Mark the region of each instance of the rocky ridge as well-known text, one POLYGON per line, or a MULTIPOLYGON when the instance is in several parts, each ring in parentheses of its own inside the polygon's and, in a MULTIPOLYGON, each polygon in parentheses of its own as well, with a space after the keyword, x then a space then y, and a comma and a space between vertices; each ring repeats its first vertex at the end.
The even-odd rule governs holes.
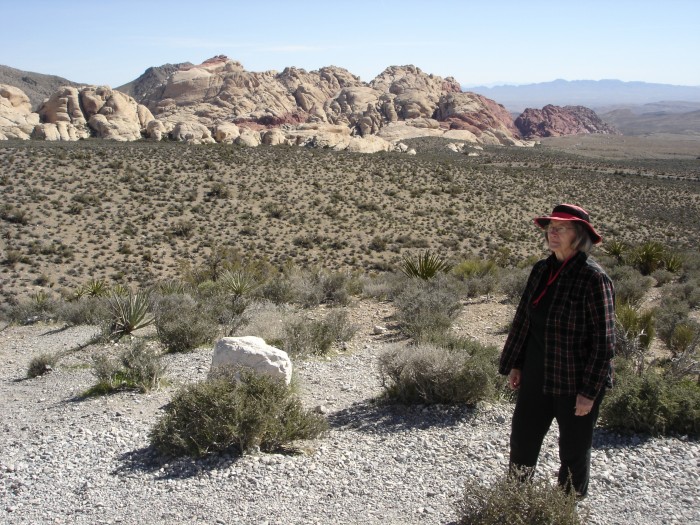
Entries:
POLYGON ((514 122, 521 136, 528 139, 592 133, 605 134, 620 134, 614 127, 606 123, 592 110, 583 106, 557 106, 549 104, 540 109, 527 108, 514 122))
POLYGON ((402 140, 424 136, 449 138, 475 144, 528 146, 534 143, 523 139, 579 133, 614 133, 590 109, 579 107, 528 109, 514 124, 511 114, 500 104, 479 94, 463 91, 455 79, 428 74, 413 65, 391 66, 367 83, 343 68, 331 66, 308 72, 301 68, 287 67, 280 73, 275 71, 253 72, 245 70, 241 63, 220 54, 197 65, 187 62, 150 68, 137 79, 115 90, 105 86, 62 86, 51 94, 34 114, 24 100, 17 104, 22 92, 12 85, 0 85, 0 139, 80 140, 89 136, 116 140, 161 139, 165 138, 192 143, 235 143, 247 146, 287 144, 366 152, 408 150, 400 144, 402 140))

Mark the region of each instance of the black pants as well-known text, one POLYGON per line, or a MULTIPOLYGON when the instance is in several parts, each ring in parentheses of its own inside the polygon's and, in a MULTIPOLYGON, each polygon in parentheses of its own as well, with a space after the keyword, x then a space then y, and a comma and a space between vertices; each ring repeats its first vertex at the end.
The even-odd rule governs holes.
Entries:
POLYGON ((510 472, 517 470, 526 477, 532 477, 541 446, 553 419, 557 420, 560 434, 559 443, 560 468, 558 475, 558 483, 568 492, 573 488, 580 497, 584 497, 588 489, 593 430, 597 420, 603 392, 597 398, 590 413, 585 416, 575 416, 575 408, 576 396, 558 397, 542 394, 540 385, 528 385, 526 383, 521 386, 513 415, 510 442, 510 472))

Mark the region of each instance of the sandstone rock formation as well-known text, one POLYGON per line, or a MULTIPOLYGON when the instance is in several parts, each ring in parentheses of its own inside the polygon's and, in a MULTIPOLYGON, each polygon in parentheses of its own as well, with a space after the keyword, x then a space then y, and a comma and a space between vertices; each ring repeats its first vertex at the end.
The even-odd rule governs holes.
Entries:
POLYGON ((42 123, 34 129, 32 137, 50 140, 76 140, 94 135, 101 138, 123 141, 139 140, 146 133, 149 123, 155 119, 146 107, 137 103, 132 97, 104 86, 89 86, 80 89, 73 87, 65 87, 55 93, 40 106, 38 113, 42 123))
POLYGON ((363 152, 404 150, 395 146, 400 140, 425 136, 443 137, 473 143, 515 145, 525 145, 508 112, 494 101, 473 93, 462 93, 458 81, 425 73, 415 66, 390 66, 368 84, 344 69, 332 66, 309 72, 289 66, 282 71, 248 72, 240 63, 223 56, 216 56, 198 65, 186 63, 149 68, 141 77, 122 87, 127 93, 104 86, 64 87, 45 100, 38 112, 40 122, 24 123, 24 129, 10 135, 50 140, 75 140, 92 136, 114 140, 161 139, 165 137, 189 143, 223 142, 253 147, 261 145, 293 145, 363 152))
POLYGON ((515 120, 515 125, 522 136, 529 139, 539 137, 552 137, 565 135, 594 133, 605 134, 620 134, 614 127, 603 122, 594 111, 583 106, 561 106, 547 105, 540 110, 528 108, 515 120))
MULTIPOLYGON (((171 129, 175 122, 198 122, 211 129, 216 140, 239 143, 251 146, 257 144, 300 144, 340 149, 350 147, 352 137, 379 136, 388 142, 420 136, 443 136, 490 144, 519 144, 520 137, 510 115, 503 107, 484 97, 470 93, 462 93, 457 80, 428 74, 413 65, 388 67, 368 84, 344 69, 332 66, 309 72, 299 68, 288 67, 283 71, 249 72, 238 62, 223 56, 216 56, 199 65, 183 64, 178 67, 171 66, 171 73, 164 78, 160 86, 155 85, 156 77, 153 70, 148 70, 142 78, 130 84, 133 95, 171 129), (350 134, 311 133, 307 125, 344 126, 350 134), (226 123, 236 124, 240 136, 231 128, 221 128, 226 123), (277 127, 281 132, 267 133, 277 127), (138 86, 148 85, 147 89, 138 86)), ((372 145, 352 146, 370 150, 387 146, 372 139, 372 145)))
POLYGON ((39 116, 31 111, 31 103, 29 98, 23 91, 18 88, 0 83, 0 140, 15 139, 20 139, 25 140, 29 138, 34 128, 39 122, 39 116))

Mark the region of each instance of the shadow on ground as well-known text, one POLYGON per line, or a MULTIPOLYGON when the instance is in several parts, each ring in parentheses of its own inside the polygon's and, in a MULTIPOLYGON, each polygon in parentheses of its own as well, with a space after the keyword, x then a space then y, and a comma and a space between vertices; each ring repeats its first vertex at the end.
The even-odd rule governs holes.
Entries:
POLYGON ((415 429, 425 429, 439 427, 452 427, 461 422, 469 421, 475 417, 475 409, 466 406, 430 405, 412 405, 389 404, 374 400, 366 400, 354 404, 347 408, 331 414, 327 418, 331 429, 349 428, 369 433, 392 433, 415 429))

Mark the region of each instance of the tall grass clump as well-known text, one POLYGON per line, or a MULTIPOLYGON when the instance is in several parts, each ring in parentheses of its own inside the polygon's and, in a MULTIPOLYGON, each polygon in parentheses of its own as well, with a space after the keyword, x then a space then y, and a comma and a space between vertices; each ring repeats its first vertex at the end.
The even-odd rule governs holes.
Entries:
POLYGON ((134 390, 145 392, 158 388, 165 378, 166 367, 157 349, 142 339, 129 345, 116 360, 103 354, 97 355, 93 360, 93 371, 98 383, 89 390, 87 394, 105 394, 120 390, 134 390))
POLYGON ((237 371, 224 367, 222 371, 205 381, 186 386, 176 394, 150 432, 150 440, 155 449, 165 456, 188 456, 199 457, 215 453, 230 453, 239 455, 258 450, 272 452, 299 439, 314 439, 327 430, 327 422, 323 416, 306 411, 291 388, 283 382, 246 370, 240 371, 239 380, 234 379, 237 371))
POLYGON ((586 521, 586 516, 578 516, 575 493, 567 494, 559 487, 551 484, 544 479, 531 482, 522 482, 515 476, 506 476, 488 485, 477 479, 471 479, 466 483, 463 496, 457 504, 458 524, 463 525, 499 525, 512 524, 535 525, 583 525, 586 521))
POLYGON ((473 405, 482 400, 494 398, 498 390, 498 381, 497 366, 498 352, 495 347, 487 347, 473 341, 462 340, 451 348, 440 347, 433 344, 422 344, 406 347, 395 345, 379 357, 379 370, 385 398, 393 402, 407 404, 460 404, 473 405))

